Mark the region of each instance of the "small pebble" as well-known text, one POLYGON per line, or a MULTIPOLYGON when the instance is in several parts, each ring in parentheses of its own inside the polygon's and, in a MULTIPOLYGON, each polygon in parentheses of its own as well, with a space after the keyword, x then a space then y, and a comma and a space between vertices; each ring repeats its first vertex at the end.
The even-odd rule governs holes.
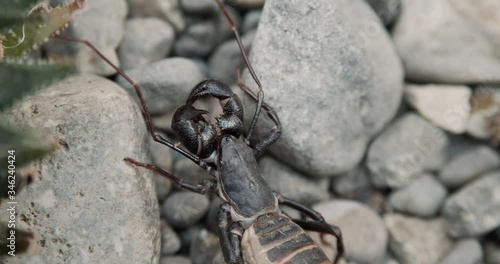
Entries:
POLYGON ((176 192, 172 194, 165 200, 161 206, 161 212, 162 214, 170 225, 175 228, 184 228, 188 227, 192 225, 202 218, 208 210, 209 202, 208 198, 206 196, 191 192, 184 191, 182 192, 176 192))
POLYGON ((170 225, 163 220, 162 219, 160 223, 161 233, 161 238, 162 243, 161 250, 161 256, 174 254, 181 249, 181 241, 179 237, 175 232, 170 226, 170 225))
POLYGON ((389 197, 389 201, 392 207, 398 211, 403 212, 422 217, 429 217, 437 214, 447 195, 447 191, 440 182, 435 179, 432 175, 424 175, 411 182, 406 186, 393 192, 389 197))
POLYGON ((454 158, 444 167, 439 176, 439 180, 446 186, 450 188, 457 188, 469 181, 483 174, 496 168, 500 167, 500 157, 497 151, 495 151, 489 147, 478 145, 458 155, 454 158))
POLYGON ((446 254, 453 245, 453 242, 447 235, 445 222, 439 218, 426 220, 397 214, 386 214, 384 218, 390 237, 389 247, 397 261, 401 263, 410 264, 437 263, 439 259, 446 254))
POLYGON ((173 27, 169 24, 157 18, 134 18, 127 21, 125 28, 125 33, 121 45, 118 50, 118 55, 121 64, 121 68, 125 70, 142 67, 148 64, 162 59, 166 57, 174 43, 175 33, 173 27))

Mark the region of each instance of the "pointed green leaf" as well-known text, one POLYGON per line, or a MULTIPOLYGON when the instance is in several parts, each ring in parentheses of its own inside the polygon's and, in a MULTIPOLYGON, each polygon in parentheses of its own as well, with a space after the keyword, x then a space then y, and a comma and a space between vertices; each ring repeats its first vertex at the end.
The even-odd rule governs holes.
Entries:
POLYGON ((4 58, 18 58, 26 54, 32 50, 40 46, 42 43, 62 29, 70 22, 73 13, 83 8, 85 1, 83 0, 74 0, 67 4, 52 8, 50 8, 43 4, 36 5, 23 20, 22 23, 17 23, 7 30, 9 31, 3 30, 2 39, 4 58))
POLYGON ((74 70, 68 66, 62 65, 55 65, 44 62, 34 63, 36 62, 29 62, 9 63, 4 61, 0 61, 0 111, 11 105, 15 100, 20 99, 23 95, 45 86, 52 82, 63 78, 74 70))

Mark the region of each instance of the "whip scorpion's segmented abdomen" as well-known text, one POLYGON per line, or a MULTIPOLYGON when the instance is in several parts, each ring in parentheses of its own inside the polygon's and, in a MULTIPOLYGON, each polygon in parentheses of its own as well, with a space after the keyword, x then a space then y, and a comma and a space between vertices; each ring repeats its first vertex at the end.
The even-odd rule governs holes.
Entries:
POLYGON ((285 264, 331 264, 331 262, 322 250, 302 228, 296 224, 287 216, 283 214, 267 214, 258 218, 251 227, 246 230, 242 237, 241 246, 243 254, 244 263, 249 264, 285 264))

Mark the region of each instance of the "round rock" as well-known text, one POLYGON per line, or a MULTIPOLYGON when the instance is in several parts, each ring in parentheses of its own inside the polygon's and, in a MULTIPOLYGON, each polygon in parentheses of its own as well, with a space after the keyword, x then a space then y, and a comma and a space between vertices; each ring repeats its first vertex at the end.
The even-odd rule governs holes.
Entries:
POLYGON ((185 191, 181 192, 176 192, 172 194, 165 200, 161 206, 162 214, 170 225, 175 228, 185 228, 191 226, 203 217, 207 211, 209 206, 209 201, 206 196, 190 192, 185 191))
POLYGON ((476 146, 454 157, 442 170, 439 177, 440 181, 446 186, 450 188, 456 188, 477 177, 500 166, 500 157, 498 153, 489 147, 485 146, 476 146))
POLYGON ((158 18, 134 18, 127 21, 125 28, 125 34, 118 52, 119 57, 122 69, 127 70, 128 69, 139 68, 152 62, 160 60, 167 56, 174 42, 175 32, 171 25, 158 18))
MULTIPOLYGON (((27 189, 17 195, 17 228, 29 231, 40 236, 41 252, 37 255, 23 255, 7 259, 5 263, 67 263, 71 262, 90 263, 149 263, 158 261, 160 250, 160 239, 158 207, 151 175, 149 171, 131 166, 123 161, 123 157, 130 157, 143 162, 152 162, 147 154, 146 128, 139 108, 126 92, 114 83, 104 78, 89 76, 73 76, 44 89, 20 102, 12 109, 7 111, 9 118, 17 123, 36 128, 50 134, 60 142, 62 148, 34 164, 40 175, 40 180, 35 182, 27 189)), ((7 219, 7 213, 5 206, 0 209, 0 219, 7 219)))
MULTIPOLYGON (((383 220, 371 209, 360 203, 348 200, 334 200, 315 205, 313 208, 322 214, 328 224, 336 225, 341 229, 344 241, 345 253, 344 257, 346 260, 361 264, 371 264, 382 263, 385 257, 388 237, 386 229, 383 220)), ((332 251, 335 247, 321 243, 318 233, 312 233, 311 235, 328 256, 333 256, 336 252, 332 251)), ((332 236, 326 236, 325 239, 335 246, 336 242, 332 236)))
MULTIPOLYGON (((375 134, 394 116, 399 105, 402 93, 402 71, 399 59, 387 33, 376 16, 367 4, 362 0, 344 1, 323 0, 314 2, 298 0, 283 1, 269 0, 265 4, 258 29, 252 45, 250 60, 264 87, 266 102, 276 110, 284 129, 280 140, 269 148, 273 154, 295 168, 311 176, 328 176, 349 171, 362 159, 369 139, 375 134)), ((261 124, 257 126, 260 136, 266 133, 275 125, 262 114, 261 124)), ((244 77, 244 82, 255 89, 255 84, 248 72, 244 77)), ((247 122, 253 116, 246 114, 247 122)), ((253 105, 246 108, 253 109, 253 105)))
POLYGON ((398 119, 394 122, 381 134, 376 138, 369 148, 367 156, 367 165, 371 172, 372 182, 379 187, 402 187, 421 174, 424 170, 436 170, 442 167, 446 157, 446 150, 448 143, 448 138, 444 132, 419 116, 413 113, 408 113, 398 119))
MULTIPOLYGON (((194 86, 205 78, 205 77, 193 61, 188 59, 175 57, 166 59, 138 68, 124 72, 141 87, 142 93, 151 114, 164 114, 175 109, 179 106, 184 104, 189 93, 194 86)), ((127 81, 120 76, 117 81, 123 87, 132 95, 136 98, 134 89, 127 81)))
POLYGON ((435 179, 432 175, 425 175, 416 179, 406 186, 392 193, 389 198, 389 201, 392 207, 398 211, 407 213, 422 217, 429 217, 434 215, 438 212, 446 197, 447 191, 440 182, 435 179))
POLYGON ((465 186, 448 198, 445 203, 443 210, 443 214, 448 226, 449 233, 454 237, 467 237, 485 234, 500 226, 500 171, 487 173, 487 174, 465 186))
POLYGON ((453 246, 453 241, 447 236, 446 229, 446 225, 442 219, 433 219, 425 220, 397 214, 385 214, 384 220, 390 235, 390 239, 389 246, 396 259, 401 263, 410 264, 433 263, 438 263, 438 260, 453 246))

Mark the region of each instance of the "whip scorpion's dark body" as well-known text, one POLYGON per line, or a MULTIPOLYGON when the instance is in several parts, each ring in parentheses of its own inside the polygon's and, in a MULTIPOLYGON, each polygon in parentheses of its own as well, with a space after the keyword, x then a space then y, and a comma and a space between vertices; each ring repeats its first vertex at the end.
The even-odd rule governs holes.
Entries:
POLYGON ((180 141, 189 152, 166 140, 154 132, 150 115, 141 93, 139 86, 106 58, 92 45, 86 41, 62 37, 66 39, 85 43, 107 62, 134 87, 142 106, 149 132, 154 140, 175 150, 208 171, 212 178, 202 180, 197 185, 186 182, 152 164, 147 164, 128 158, 123 159, 128 163, 149 169, 168 178, 181 188, 202 194, 214 192, 224 201, 217 216, 219 240, 226 263, 293 263, 297 264, 314 263, 332 263, 321 249, 304 230, 308 230, 334 235, 337 239, 337 253, 333 261, 335 264, 344 251, 341 233, 338 227, 327 224, 319 213, 284 197, 272 191, 262 175, 257 163, 257 158, 281 136, 281 125, 278 117, 273 108, 263 101, 263 89, 248 59, 235 26, 220 1, 215 0, 231 25, 247 67, 259 89, 256 94, 241 82, 237 71, 238 86, 258 103, 248 132, 244 136, 243 125, 243 107, 239 98, 224 84, 215 80, 204 80, 193 88, 185 104, 177 109, 173 118, 172 127, 180 141), (192 104, 206 95, 219 100, 224 113, 216 119, 216 124, 211 123, 208 111, 197 109, 192 104), (262 108, 276 125, 264 137, 254 144, 250 145, 250 139, 262 108), (292 219, 280 211, 279 205, 290 206, 313 220, 292 219), (239 138, 245 136, 244 141, 239 138))

